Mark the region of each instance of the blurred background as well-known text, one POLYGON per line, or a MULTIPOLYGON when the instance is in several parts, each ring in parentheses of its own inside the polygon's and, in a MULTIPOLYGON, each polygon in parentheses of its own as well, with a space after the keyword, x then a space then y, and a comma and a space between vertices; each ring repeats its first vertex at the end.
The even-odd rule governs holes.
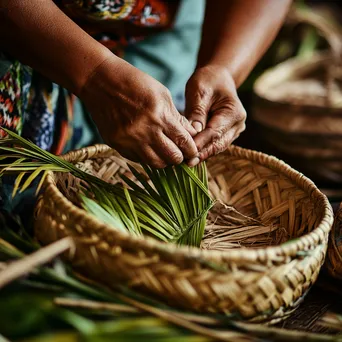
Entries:
MULTIPOLYGON (((248 113, 246 130, 236 142, 237 145, 271 154, 283 160, 313 180, 337 207, 342 198, 342 1, 323 1, 295 0, 293 7, 276 40, 246 81, 239 90, 239 95, 248 113)), ((192 336, 186 331, 169 326, 154 318, 140 319, 122 312, 117 324, 101 322, 112 317, 108 312, 92 313, 87 319, 80 314, 53 305, 52 299, 65 287, 68 291, 62 295, 72 298, 79 294, 94 299, 103 299, 103 293, 70 277, 63 263, 58 259, 48 270, 37 272, 31 278, 23 279, 20 283, 11 285, 0 292, 0 333, 14 340, 28 341, 27 337, 34 337, 29 341, 70 342, 87 341, 91 342, 122 341, 205 341, 192 336), (42 339, 40 334, 55 332, 62 332, 42 339), (76 331, 91 336, 86 339, 80 339, 76 331), (63 333, 65 329, 71 327, 72 331, 63 333), (91 335, 95 330, 96 336, 91 335)), ((307 298, 305 304, 283 326, 287 328, 320 332, 328 331, 315 323, 325 311, 342 312, 341 283, 337 283, 336 290, 330 279, 322 278, 307 298)), ((11 217, 0 215, 0 228, 10 228, 6 232, 8 241, 16 242, 25 253, 32 253, 31 241, 28 235, 23 234, 22 239, 15 241, 16 236, 11 232, 23 232, 23 228, 11 217)), ((18 250, 13 250, 14 256, 17 257, 18 250)), ((342 316, 339 316, 339 326, 341 326, 342 316)), ((6 265, 0 261, 0 269, 6 265)), ((4 341, 0 334, 0 341, 4 341)))
POLYGON ((247 128, 237 141, 237 145, 271 154, 283 160, 312 179, 333 202, 342 201, 342 27, 342 1, 309 1, 297 0, 294 4, 285 24, 269 50, 240 89, 239 93, 248 114, 247 128))

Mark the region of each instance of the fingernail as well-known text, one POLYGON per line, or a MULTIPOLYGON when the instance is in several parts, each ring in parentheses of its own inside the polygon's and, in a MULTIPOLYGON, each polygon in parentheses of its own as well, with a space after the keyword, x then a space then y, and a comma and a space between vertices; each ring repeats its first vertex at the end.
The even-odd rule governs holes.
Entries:
POLYGON ((203 130, 203 126, 201 122, 197 121, 193 121, 195 122, 192 122, 192 125, 197 132, 199 133, 203 130))
POLYGON ((197 165, 198 163, 199 165, 200 159, 201 158, 196 157, 192 159, 188 162, 188 166, 191 167, 193 167, 197 165))

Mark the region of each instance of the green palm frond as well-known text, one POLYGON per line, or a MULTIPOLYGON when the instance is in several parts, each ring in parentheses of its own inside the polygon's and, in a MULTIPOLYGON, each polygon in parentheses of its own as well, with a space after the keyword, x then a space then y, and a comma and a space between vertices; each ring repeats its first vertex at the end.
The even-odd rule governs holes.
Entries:
POLYGON ((145 233, 163 241, 195 246, 199 246, 203 237, 207 214, 214 203, 209 194, 205 162, 191 169, 185 164, 167 167, 163 169, 155 169, 146 165, 142 166, 150 180, 147 180, 144 175, 130 165, 130 169, 140 184, 139 185, 123 175, 122 179, 129 188, 119 184, 110 184, 97 177, 83 171, 61 158, 41 149, 31 142, 4 128, 2 129, 8 134, 8 138, 0 140, 0 175, 11 173, 18 174, 13 191, 13 196, 19 191, 21 192, 28 188, 34 180, 41 176, 37 191, 39 191, 48 172, 69 172, 73 175, 83 180, 89 185, 89 189, 80 189, 80 199, 84 209, 112 227, 139 236, 145 233))

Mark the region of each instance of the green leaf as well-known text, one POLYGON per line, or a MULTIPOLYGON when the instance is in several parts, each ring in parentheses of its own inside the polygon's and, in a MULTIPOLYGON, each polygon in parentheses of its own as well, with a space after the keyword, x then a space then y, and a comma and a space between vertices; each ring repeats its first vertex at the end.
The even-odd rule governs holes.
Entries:
POLYGON ((111 226, 122 231, 127 232, 125 229, 122 229, 122 225, 121 221, 111 215, 104 209, 98 204, 94 201, 82 195, 79 196, 81 197, 83 204, 84 208, 98 219, 102 220, 102 221, 111 226))
POLYGON ((22 179, 25 175, 25 172, 21 172, 16 178, 13 189, 12 194, 12 198, 14 198, 18 190, 22 179))
POLYGON ((198 178, 186 164, 180 164, 180 165, 189 176, 210 200, 211 198, 207 187, 205 187, 201 180, 198 178))
POLYGON ((141 235, 141 232, 139 220, 133 203, 129 192, 127 188, 124 188, 124 191, 129 208, 132 215, 131 214, 131 219, 133 222, 135 226, 136 233, 137 235, 141 235))
POLYGON ((43 177, 39 185, 39 190, 43 183, 48 171, 69 172, 89 184, 90 191, 81 187, 79 192, 86 194, 82 198, 83 208, 113 227, 137 235, 141 235, 141 225, 144 224, 144 230, 163 240, 175 241, 175 237, 179 237, 177 243, 199 246, 204 232, 205 222, 208 209, 213 202, 209 195, 206 168, 204 162, 191 170, 186 164, 171 166, 164 169, 154 169, 146 165, 142 165, 150 179, 150 183, 142 173, 138 172, 133 166, 129 165, 131 172, 141 184, 141 187, 123 174, 122 178, 131 189, 127 189, 120 184, 110 184, 98 178, 79 169, 74 165, 61 158, 41 149, 36 145, 5 129, 10 137, 0 142, 0 151, 7 153, 1 157, 0 169, 4 172, 15 172, 20 173, 14 188, 14 195, 19 188, 25 173, 31 173, 20 189, 25 190, 44 171, 43 177), (95 201, 85 198, 89 196, 91 190, 95 197, 95 201), (8 157, 14 159, 13 163, 8 163, 8 157), (11 146, 19 144, 20 148, 11 146))

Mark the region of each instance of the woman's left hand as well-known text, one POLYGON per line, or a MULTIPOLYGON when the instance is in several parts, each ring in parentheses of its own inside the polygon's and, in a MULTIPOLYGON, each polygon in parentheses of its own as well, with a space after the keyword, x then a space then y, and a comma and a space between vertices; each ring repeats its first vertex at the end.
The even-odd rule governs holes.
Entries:
POLYGON ((199 152, 199 158, 195 158, 188 162, 190 166, 194 166, 204 160, 225 150, 239 135, 245 128, 246 112, 237 94, 235 83, 230 73, 227 68, 220 66, 205 66, 196 70, 187 83, 185 97, 186 95, 186 116, 198 133, 194 139, 199 152))

